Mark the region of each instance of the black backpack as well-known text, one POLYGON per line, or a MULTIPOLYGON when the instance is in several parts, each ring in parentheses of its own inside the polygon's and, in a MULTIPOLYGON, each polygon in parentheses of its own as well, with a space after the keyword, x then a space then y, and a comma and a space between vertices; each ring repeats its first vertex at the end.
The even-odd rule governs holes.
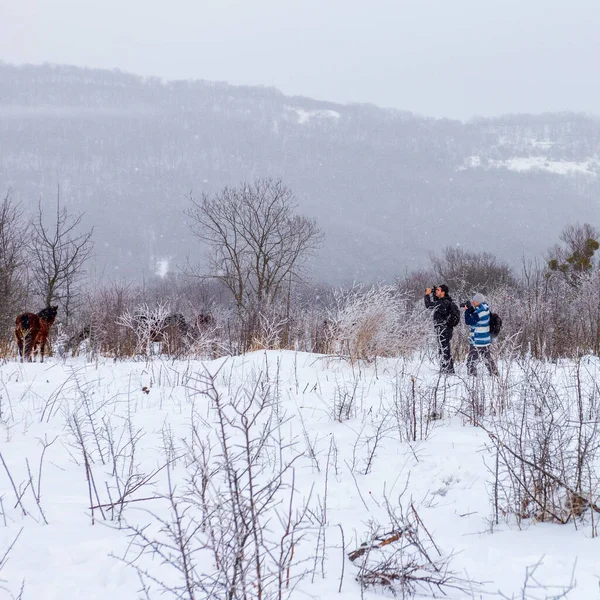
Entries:
POLYGON ((492 338, 496 338, 499 334, 502 326, 502 320, 500 316, 496 313, 490 312, 490 321, 489 325, 490 335, 492 338))
POLYGON ((451 301, 451 307, 450 314, 448 318, 447 325, 448 327, 453 328, 457 326, 460 322, 461 313, 456 303, 451 301))

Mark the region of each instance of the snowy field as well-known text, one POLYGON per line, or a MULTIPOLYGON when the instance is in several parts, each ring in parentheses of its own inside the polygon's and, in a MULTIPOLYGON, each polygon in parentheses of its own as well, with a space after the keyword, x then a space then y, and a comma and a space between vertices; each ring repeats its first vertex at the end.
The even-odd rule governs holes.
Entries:
POLYGON ((455 376, 440 380, 435 364, 425 357, 379 360, 370 364, 290 351, 260 351, 208 362, 160 360, 120 362, 49 358, 45 364, 4 363, 0 369, 0 598, 115 600, 154 598, 222 598, 367 599, 398 596, 465 598, 600 598, 597 523, 596 449, 597 359, 551 365, 525 361, 500 362, 501 378, 492 380, 487 374, 468 380, 462 364, 455 376), (552 456, 545 458, 545 480, 509 454, 496 451, 495 438, 536 460, 537 443, 552 456), (554 518, 540 518, 540 506, 518 487, 519 473, 553 496, 554 518), (569 513, 565 481, 590 501, 569 513), (574 482, 573 460, 581 467, 579 480, 574 482))

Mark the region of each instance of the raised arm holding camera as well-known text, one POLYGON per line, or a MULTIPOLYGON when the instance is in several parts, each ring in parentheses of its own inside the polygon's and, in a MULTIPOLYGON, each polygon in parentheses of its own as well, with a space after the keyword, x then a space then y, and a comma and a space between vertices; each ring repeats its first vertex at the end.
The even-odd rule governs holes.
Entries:
POLYGON ((453 333, 453 329, 460 321, 460 313, 456 304, 449 295, 449 289, 446 283, 438 286, 426 288, 424 299, 425 307, 433 311, 433 318, 436 335, 438 343, 438 351, 440 358, 440 372, 444 374, 454 374, 454 366, 451 351, 450 343, 453 333))
POLYGON ((490 350, 491 341, 490 328, 490 307, 482 293, 475 293, 471 301, 462 302, 460 307, 465 309, 465 323, 470 326, 469 352, 467 356, 467 370, 469 375, 476 376, 477 372, 477 363, 479 359, 483 359, 488 371, 492 375, 498 375, 498 369, 490 350))

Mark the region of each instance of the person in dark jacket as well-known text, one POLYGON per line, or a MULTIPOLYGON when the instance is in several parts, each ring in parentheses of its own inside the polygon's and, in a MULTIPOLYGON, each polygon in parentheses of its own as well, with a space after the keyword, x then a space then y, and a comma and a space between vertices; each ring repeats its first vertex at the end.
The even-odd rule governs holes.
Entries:
POLYGON ((465 308, 465 323, 470 326, 469 352, 467 356, 467 370, 469 375, 475 376, 477 373, 476 367, 479 359, 483 360, 490 375, 498 375, 498 370, 490 349, 491 344, 490 327, 490 307, 482 293, 475 293, 471 302, 467 302, 463 308, 465 308))
POLYGON ((451 348, 450 343, 453 333, 452 315, 453 311, 452 305, 453 301, 449 294, 449 288, 445 283, 434 288, 426 288, 424 297, 425 307, 433 311, 433 318, 436 335, 438 342, 438 350, 440 358, 440 372, 446 374, 454 374, 454 366, 451 354, 451 348))

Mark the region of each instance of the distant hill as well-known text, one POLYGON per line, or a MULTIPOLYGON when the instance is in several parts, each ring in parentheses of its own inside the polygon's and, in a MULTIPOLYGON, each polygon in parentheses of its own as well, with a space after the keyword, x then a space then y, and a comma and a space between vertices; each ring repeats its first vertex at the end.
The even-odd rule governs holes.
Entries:
POLYGON ((86 212, 86 225, 94 225, 98 270, 131 277, 176 270, 187 258, 198 259, 202 253, 187 229, 183 213, 190 191, 197 196, 261 176, 281 177, 295 191, 302 213, 315 217, 326 233, 326 245, 312 264, 315 278, 334 282, 386 280, 427 263, 429 252, 456 243, 469 250, 487 250, 516 266, 522 256, 538 256, 554 243, 563 226, 576 221, 600 224, 600 120, 580 114, 517 115, 466 122, 435 119, 369 105, 344 105, 285 95, 273 88, 236 86, 204 81, 164 82, 114 71, 90 70, 66 66, 13 66, 0 63, 0 192, 11 187, 14 198, 33 210, 40 198, 51 204, 59 184, 64 202, 75 212, 86 212))

